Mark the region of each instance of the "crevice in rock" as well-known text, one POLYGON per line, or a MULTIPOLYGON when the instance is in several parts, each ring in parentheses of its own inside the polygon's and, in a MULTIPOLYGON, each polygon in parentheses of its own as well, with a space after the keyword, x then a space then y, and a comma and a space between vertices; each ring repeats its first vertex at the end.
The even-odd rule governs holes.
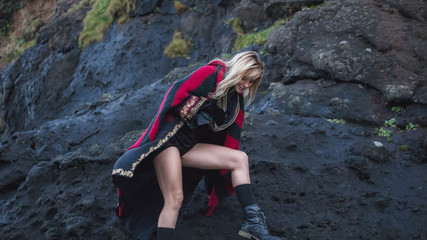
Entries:
POLYGON ((23 181, 24 182, 26 180, 26 176, 23 176, 10 183, 6 185, 0 189, 0 193, 4 194, 14 191, 12 192, 16 192, 23 181))
POLYGON ((97 130, 91 134, 88 135, 84 138, 82 140, 69 143, 70 146, 73 147, 81 144, 88 139, 93 136, 99 133, 99 130, 97 130))

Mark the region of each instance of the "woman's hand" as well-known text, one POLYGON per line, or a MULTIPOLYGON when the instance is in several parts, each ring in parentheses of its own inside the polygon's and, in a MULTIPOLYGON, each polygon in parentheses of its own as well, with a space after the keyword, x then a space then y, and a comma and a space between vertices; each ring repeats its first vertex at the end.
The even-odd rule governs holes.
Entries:
POLYGON ((205 101, 200 108, 200 112, 201 111, 208 113, 213 119, 216 124, 220 126, 221 125, 224 123, 225 119, 225 112, 219 107, 217 105, 215 100, 213 100, 209 99, 205 101))

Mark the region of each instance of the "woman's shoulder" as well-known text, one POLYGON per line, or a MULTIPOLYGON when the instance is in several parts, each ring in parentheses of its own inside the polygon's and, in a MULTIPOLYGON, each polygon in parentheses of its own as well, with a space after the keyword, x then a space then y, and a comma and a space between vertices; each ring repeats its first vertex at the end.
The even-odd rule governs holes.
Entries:
POLYGON ((224 62, 220 60, 214 60, 199 68, 194 72, 190 75, 194 76, 203 77, 207 77, 213 74, 221 75, 221 78, 226 70, 226 66, 224 62))
POLYGON ((212 61, 207 64, 207 66, 216 66, 214 67, 222 66, 224 68, 226 67, 225 62, 221 61, 223 60, 216 59, 212 61))

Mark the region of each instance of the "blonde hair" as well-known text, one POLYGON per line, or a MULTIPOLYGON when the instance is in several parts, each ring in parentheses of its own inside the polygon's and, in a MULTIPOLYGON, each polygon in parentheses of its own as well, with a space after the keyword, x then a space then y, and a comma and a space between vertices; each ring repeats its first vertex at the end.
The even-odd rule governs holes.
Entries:
POLYGON ((226 103, 225 99, 230 88, 232 88, 239 83, 240 80, 245 77, 245 79, 249 81, 254 81, 249 90, 244 92, 244 97, 246 98, 246 102, 245 107, 246 107, 254 100, 256 92, 263 76, 264 72, 264 64, 259 56, 256 52, 252 51, 245 51, 235 55, 232 59, 228 61, 224 61, 227 69, 224 79, 219 83, 216 89, 216 92, 210 94, 210 97, 214 99, 218 99, 218 102, 221 107, 224 107, 223 104, 226 103))

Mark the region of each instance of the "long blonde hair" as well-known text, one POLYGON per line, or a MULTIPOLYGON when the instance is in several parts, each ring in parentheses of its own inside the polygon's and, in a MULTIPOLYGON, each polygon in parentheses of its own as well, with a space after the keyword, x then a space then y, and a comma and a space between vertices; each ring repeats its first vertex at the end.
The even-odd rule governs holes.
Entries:
POLYGON ((244 77, 248 78, 249 81, 254 81, 248 91, 245 91, 244 96, 246 99, 246 107, 254 100, 256 92, 263 76, 264 72, 264 64, 259 56, 256 52, 252 51, 245 51, 237 54, 229 61, 224 61, 227 68, 226 72, 225 77, 218 85, 215 92, 210 94, 210 97, 218 100, 220 106, 224 103, 223 98, 225 98, 230 88, 232 88, 239 83, 240 80, 244 77))

